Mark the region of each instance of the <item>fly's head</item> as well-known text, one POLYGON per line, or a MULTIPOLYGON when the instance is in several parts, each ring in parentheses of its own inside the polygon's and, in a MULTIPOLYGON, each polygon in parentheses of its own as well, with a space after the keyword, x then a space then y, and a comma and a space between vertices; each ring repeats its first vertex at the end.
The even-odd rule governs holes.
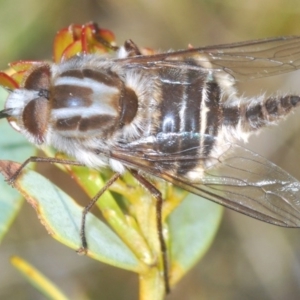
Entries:
POLYGON ((44 63, 33 67, 33 69, 28 72, 24 79, 22 84, 18 88, 11 91, 6 101, 5 108, 4 110, 0 111, 0 118, 7 118, 11 126, 22 134, 27 137, 29 141, 35 144, 40 145, 44 143, 47 130, 48 121, 50 110, 49 98, 50 92, 50 65, 44 63))
MULTIPOLYGON (((11 92, 6 102, 5 109, 0 112, 0 118, 7 118, 12 127, 27 137, 29 141, 35 144, 40 145, 46 142, 49 129, 49 123, 51 115, 50 84, 53 85, 51 81, 51 65, 44 62, 24 61, 10 63, 11 70, 15 72, 12 76, 0 71, 0 85, 5 87, 11 92)), ((53 57, 54 63, 59 64, 78 54, 98 53, 101 54, 109 52, 114 52, 119 48, 115 46, 115 40, 114 35, 111 31, 100 28, 94 23, 88 23, 84 25, 78 24, 73 24, 60 30, 55 37, 53 57)))

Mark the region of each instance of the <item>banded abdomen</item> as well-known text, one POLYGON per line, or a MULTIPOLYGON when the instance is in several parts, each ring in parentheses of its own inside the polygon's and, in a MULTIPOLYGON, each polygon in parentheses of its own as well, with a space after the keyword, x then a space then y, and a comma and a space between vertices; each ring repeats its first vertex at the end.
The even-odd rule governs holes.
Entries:
POLYGON ((230 129, 235 128, 240 130, 245 133, 250 133, 258 130, 265 126, 267 126, 275 123, 284 117, 296 107, 300 104, 300 97, 296 95, 287 95, 285 96, 276 96, 266 97, 262 96, 251 99, 239 99, 232 103, 228 102, 223 104, 223 125, 229 127, 230 129))
POLYGON ((205 71, 201 72, 192 70, 182 70, 174 68, 167 68, 160 71, 159 75, 161 90, 161 101, 158 108, 160 112, 160 117, 157 128, 157 136, 155 150, 161 153, 176 155, 179 157, 185 156, 185 159, 170 163, 169 168, 175 169, 178 174, 183 175, 188 172, 199 166, 199 161, 196 157, 207 157, 214 145, 213 137, 217 136, 220 127, 221 115, 220 105, 221 95, 221 86, 215 81, 209 80, 210 74, 205 71))
POLYGON ((245 139, 249 134, 258 130, 263 127, 275 123, 300 103, 300 97, 291 95, 264 98, 263 96, 251 99, 244 99, 237 96, 234 89, 229 82, 208 71, 181 70, 174 68, 167 68, 159 71, 159 76, 161 91, 161 101, 158 108, 160 117, 156 131, 156 141, 154 149, 160 153, 172 155, 175 160, 163 162, 165 167, 172 169, 177 175, 185 175, 191 178, 198 177, 202 171, 213 163, 217 163, 218 157, 228 149, 224 146, 228 141, 233 142, 238 139, 245 139))

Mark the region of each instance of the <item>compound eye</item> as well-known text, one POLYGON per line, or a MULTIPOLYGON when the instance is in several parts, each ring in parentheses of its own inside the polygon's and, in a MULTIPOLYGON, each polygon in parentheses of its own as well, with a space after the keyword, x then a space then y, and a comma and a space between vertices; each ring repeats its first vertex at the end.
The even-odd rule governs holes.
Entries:
POLYGON ((38 91, 43 90, 49 90, 51 73, 50 72, 50 66, 47 64, 40 66, 35 69, 33 69, 26 79, 24 83, 24 88, 30 90, 34 90, 38 91))
POLYGON ((24 128, 34 137, 37 144, 42 144, 44 141, 44 136, 47 128, 49 108, 49 101, 45 98, 37 98, 30 101, 25 107, 22 115, 24 128))

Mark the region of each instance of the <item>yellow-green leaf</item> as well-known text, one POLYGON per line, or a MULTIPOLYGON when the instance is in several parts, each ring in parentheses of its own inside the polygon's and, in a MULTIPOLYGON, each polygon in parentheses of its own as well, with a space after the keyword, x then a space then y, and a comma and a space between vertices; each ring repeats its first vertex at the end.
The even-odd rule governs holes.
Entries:
POLYGON ((58 287, 31 265, 20 257, 15 256, 11 258, 11 262, 13 266, 21 272, 30 283, 34 286, 45 296, 49 299, 61 300, 65 300, 69 299, 58 289, 58 287))
POLYGON ((190 194, 169 217, 169 221, 171 248, 171 280, 173 285, 180 280, 200 259, 208 249, 214 237, 219 226, 223 210, 222 206, 192 194, 190 194))
MULTIPOLYGON (((45 178, 34 171, 24 170, 14 183, 14 185, 25 198, 35 209, 41 222, 46 228, 50 235, 62 243, 77 251, 81 246, 80 232, 82 209, 73 199, 45 178)), ((116 234, 104 223, 90 213, 88 213, 86 221, 86 234, 88 245, 88 251, 87 255, 106 263, 125 269, 137 272, 140 272, 141 265, 135 256, 116 234)), ((0 161, 0 172, 7 178, 14 174, 20 165, 16 163, 8 161, 0 161)))

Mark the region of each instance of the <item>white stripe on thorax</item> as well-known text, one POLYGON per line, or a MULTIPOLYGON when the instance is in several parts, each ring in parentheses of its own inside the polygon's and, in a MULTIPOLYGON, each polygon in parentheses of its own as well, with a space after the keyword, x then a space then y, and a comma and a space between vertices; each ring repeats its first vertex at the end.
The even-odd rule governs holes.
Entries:
POLYGON ((109 105, 107 105, 103 103, 103 104, 99 105, 95 104, 89 107, 81 108, 83 107, 73 107, 75 108, 69 107, 65 108, 53 109, 51 113, 53 119, 71 118, 77 116, 81 116, 85 118, 86 118, 97 115, 110 115, 113 117, 118 115, 118 113, 109 105))
POLYGON ((109 86, 105 84, 90 78, 86 78, 86 77, 82 79, 73 77, 71 76, 67 76, 63 77, 58 77, 55 82, 55 86, 62 85, 71 85, 88 88, 91 88, 95 94, 99 94, 103 95, 110 94, 114 94, 118 93, 118 89, 115 87, 109 86))

